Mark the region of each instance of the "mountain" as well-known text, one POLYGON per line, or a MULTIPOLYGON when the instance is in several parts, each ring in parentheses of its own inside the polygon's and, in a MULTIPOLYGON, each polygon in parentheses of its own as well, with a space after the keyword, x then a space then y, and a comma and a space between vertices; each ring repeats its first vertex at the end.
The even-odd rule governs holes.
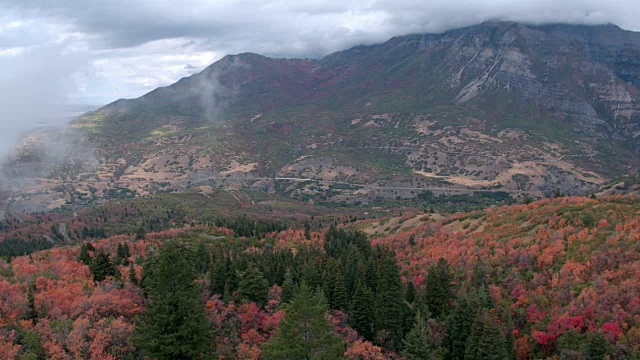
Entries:
POLYGON ((137 195, 202 187, 255 188, 301 199, 369 203, 378 199, 414 198, 425 191, 440 193, 501 190, 516 196, 541 196, 558 190, 570 194, 590 192, 617 176, 638 172, 640 144, 640 34, 611 26, 548 25, 536 26, 505 22, 491 22, 443 33, 395 37, 382 44, 356 47, 318 59, 275 59, 248 53, 224 57, 201 72, 133 100, 120 100, 79 118, 73 125, 87 133, 102 164, 94 176, 69 174, 65 181, 74 181, 74 191, 88 199, 98 199, 113 193, 113 188, 137 195))

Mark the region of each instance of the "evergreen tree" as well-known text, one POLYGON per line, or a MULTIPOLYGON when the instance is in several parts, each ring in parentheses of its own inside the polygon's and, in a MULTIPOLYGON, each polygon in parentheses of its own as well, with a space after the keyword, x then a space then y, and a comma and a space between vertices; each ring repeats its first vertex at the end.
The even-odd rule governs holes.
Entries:
POLYGON ((495 314, 495 310, 488 311, 481 311, 473 325, 472 331, 466 346, 465 356, 464 360, 495 360, 508 359, 503 329, 500 325, 495 314))
POLYGON ((142 240, 146 238, 146 235, 147 233, 145 228, 144 225, 142 225, 137 229, 136 234, 136 239, 138 240, 142 240))
POLYGON ((121 264, 124 266, 129 266, 130 263, 129 258, 131 256, 129 250, 127 243, 126 242, 123 246, 123 255, 121 259, 121 264))
POLYGON ((372 291, 365 285, 363 281, 357 281, 356 290, 353 297, 350 308, 349 325, 354 329, 362 336, 366 339, 372 341, 375 337, 375 314, 373 305, 375 301, 372 291))
POLYGON ((111 262, 109 254, 101 252, 99 252, 92 261, 89 267, 90 271, 94 278, 94 281, 99 282, 105 280, 107 277, 112 276, 116 277, 117 270, 111 262))
POLYGON ((420 312, 425 319, 429 319, 430 315, 427 308, 423 306, 416 306, 416 304, 411 304, 405 300, 402 302, 403 322, 402 331, 405 335, 413 328, 415 321, 417 313, 420 312))
POLYGON ((315 259, 311 259, 305 263, 302 272, 302 279, 310 288, 314 289, 322 283, 321 279, 322 277, 317 265, 315 259))
POLYGON ((149 292, 147 290, 149 286, 152 279, 152 275, 157 265, 158 259, 155 248, 151 246, 148 250, 146 258, 144 260, 142 269, 141 276, 139 283, 143 290, 146 296, 149 292))
POLYGON ((394 253, 388 250, 380 260, 380 264, 378 274, 378 283, 377 287, 378 291, 376 298, 377 320, 377 330, 386 330, 389 334, 389 338, 384 340, 384 346, 390 349, 399 349, 403 336, 402 332, 404 323, 403 310, 403 294, 402 283, 399 270, 394 253))
POLYGON ((280 323, 276 332, 262 347, 262 358, 266 360, 297 359, 329 360, 334 359, 342 359, 345 346, 344 341, 336 334, 332 324, 325 318, 326 307, 319 303, 308 286, 302 284, 299 290, 292 300, 283 319, 280 323))
POLYGON ((349 300, 347 290, 342 272, 338 269, 336 273, 336 277, 332 291, 332 299, 331 308, 338 310, 347 310, 349 306, 349 300))
POLYGON ((415 287, 412 281, 408 281, 407 287, 405 293, 405 300, 410 304, 414 303, 415 299, 416 293, 415 287))
POLYGON ((224 256, 219 256, 210 267, 210 283, 211 293, 216 294, 223 295, 225 290, 225 285, 227 280, 228 272, 228 264, 224 256))
POLYGON ((334 258, 329 258, 327 262, 323 283, 323 290, 328 300, 330 307, 333 308, 334 301, 333 292, 335 285, 337 274, 337 270, 339 266, 338 262, 334 258))
POLYGON ((603 336, 601 332, 594 332, 591 336, 587 345, 585 356, 585 360, 604 360, 608 352, 609 343, 608 343, 607 339, 603 336))
POLYGON ((123 246, 123 256, 126 260, 127 259, 130 257, 131 257, 130 248, 128 244, 128 243, 125 242, 123 246))
POLYGON ((129 266, 129 279, 132 284, 137 286, 138 284, 138 280, 133 263, 130 263, 129 266))
POLYGON ((307 240, 311 240, 311 237, 310 226, 308 222, 305 222, 304 227, 304 236, 307 240))
POLYGON ((40 336, 36 331, 32 330, 26 330, 23 335, 19 342, 21 346, 21 352, 24 354, 19 358, 22 360, 28 360, 45 359, 44 351, 40 337, 40 336))
POLYGON ((230 261, 228 263, 228 270, 225 285, 225 291, 227 291, 231 294, 235 293, 239 288, 239 276, 241 275, 237 268, 241 268, 237 263, 238 261, 234 262, 230 261))
POLYGON ((432 359, 431 352, 432 354, 432 347, 431 343, 430 332, 426 322, 419 311, 416 316, 414 325, 407 335, 404 341, 404 349, 402 353, 407 360, 428 360, 432 359))
POLYGON ((350 246, 349 250, 347 254, 347 261, 344 269, 343 280, 344 285, 347 293, 348 299, 351 299, 355 290, 356 279, 359 267, 363 264, 364 259, 360 249, 354 246, 350 246))
POLYGON ((328 301, 324 293, 324 292, 320 286, 317 286, 314 295, 317 301, 323 306, 328 308, 328 301))
POLYGON ((136 322, 133 339, 134 343, 147 357, 157 359, 192 359, 201 358, 208 348, 208 325, 200 289, 196 286, 193 266, 188 260, 186 250, 173 243, 168 243, 162 247, 145 285, 148 292, 148 301, 145 312, 136 322))
POLYGON ((504 335, 504 330, 499 323, 494 310, 490 310, 488 316, 486 316, 483 326, 483 333, 479 340, 477 353, 479 357, 476 359, 489 360, 501 360, 508 359, 504 335))
POLYGON ((37 310, 36 310, 33 290, 33 286, 29 286, 28 289, 27 300, 28 298, 28 309, 25 315, 25 320, 30 320, 35 324, 37 320, 38 316, 37 310))
POLYGON ((434 318, 440 318, 447 315, 450 309, 452 298, 453 300, 452 279, 452 274, 448 262, 443 258, 441 258, 437 265, 430 267, 426 282, 426 291, 425 296, 429 310, 434 318))
POLYGON ((124 254, 124 249, 122 243, 118 243, 116 252, 116 256, 114 259, 114 264, 116 265, 120 265, 125 255, 124 254))
POLYGON ((263 305, 266 303, 269 290, 269 285, 262 272, 255 266, 252 263, 242 274, 239 284, 239 288, 241 299, 245 301, 257 303, 259 305, 263 305))
POLYGON ((455 306, 446 323, 446 335, 444 341, 444 345, 448 351, 447 350, 446 360, 463 360, 465 356, 465 348, 473 327, 476 310, 469 302, 466 296, 462 296, 457 301, 455 306))
POLYGON ((195 255, 194 264, 196 272, 200 274, 205 274, 208 270, 210 261, 209 256, 209 252, 204 242, 200 241, 197 246, 195 255))
POLYGON ((78 260, 86 265, 90 265, 92 260, 90 256, 88 251, 88 247, 86 245, 82 245, 80 248, 80 252, 79 255, 78 260))
POLYGON ((377 283, 378 279, 377 274, 377 265, 375 257, 371 256, 366 265, 366 269, 365 276, 366 284, 375 294, 377 291, 377 283))
POLYGON ((280 301, 281 299, 281 303, 289 303, 293 297, 295 292, 295 285, 294 283, 290 268, 289 270, 288 268, 285 274, 285 279, 282 286, 282 291, 280 301))
POLYGON ((483 335, 484 327, 484 321, 486 317, 486 312, 483 310, 478 312, 474 319, 473 323, 465 348, 464 360, 482 360, 479 356, 478 348, 480 340, 483 335))

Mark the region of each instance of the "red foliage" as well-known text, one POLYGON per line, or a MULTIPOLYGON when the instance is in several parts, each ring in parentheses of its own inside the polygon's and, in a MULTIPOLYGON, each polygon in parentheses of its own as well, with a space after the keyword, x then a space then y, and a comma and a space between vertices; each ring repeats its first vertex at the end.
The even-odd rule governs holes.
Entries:
POLYGON ((372 344, 370 341, 357 340, 350 344, 349 344, 344 354, 348 359, 359 360, 383 360, 387 359, 387 358, 381 348, 372 344))
POLYGON ((602 334, 611 342, 613 342, 617 341, 622 333, 622 331, 620 328, 619 324, 615 323, 607 322, 608 323, 604 323, 601 329, 602 334))
POLYGON ((533 337, 539 345, 541 345, 542 349, 547 355, 551 354, 554 348, 555 342, 557 335, 548 333, 544 331, 538 331, 534 330, 532 333, 533 337))

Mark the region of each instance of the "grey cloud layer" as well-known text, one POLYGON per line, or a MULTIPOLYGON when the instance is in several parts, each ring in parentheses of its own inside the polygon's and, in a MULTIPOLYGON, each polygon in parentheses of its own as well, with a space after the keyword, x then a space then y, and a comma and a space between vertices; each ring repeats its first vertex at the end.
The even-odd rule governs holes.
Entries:
POLYGON ((113 0, 107 1, 59 0, 47 3, 46 7, 38 0, 0 0, 0 5, 31 16, 46 17, 75 26, 76 30, 97 36, 102 41, 99 45, 111 48, 136 46, 152 41, 169 38, 191 38, 212 39, 214 43, 238 51, 260 51, 279 55, 318 56, 330 51, 359 43, 380 41, 389 37, 414 32, 439 32, 492 19, 498 19, 528 22, 613 23, 631 30, 639 30, 640 7, 635 0, 494 0, 490 1, 448 0, 425 0, 331 1, 252 0, 226 1, 188 0, 180 1, 141 1, 113 0))
POLYGON ((635 0, 498 0, 482 1, 472 0, 247 0, 225 1, 191 0, 174 1, 162 0, 60 0, 44 2, 40 0, 0 0, 0 13, 7 14, 0 22, 0 53, 10 47, 29 47, 56 42, 58 38, 74 38, 78 46, 88 48, 92 54, 97 81, 88 84, 84 97, 109 100, 119 97, 139 96, 155 87, 165 85, 198 70, 228 53, 253 52, 271 56, 318 58, 330 52, 361 44, 369 44, 386 40, 392 36, 424 32, 440 32, 493 19, 518 21, 532 23, 560 22, 593 24, 612 23, 631 30, 640 30, 640 7, 635 0), (2 29, 2 25, 13 19, 23 21, 23 27, 2 29))

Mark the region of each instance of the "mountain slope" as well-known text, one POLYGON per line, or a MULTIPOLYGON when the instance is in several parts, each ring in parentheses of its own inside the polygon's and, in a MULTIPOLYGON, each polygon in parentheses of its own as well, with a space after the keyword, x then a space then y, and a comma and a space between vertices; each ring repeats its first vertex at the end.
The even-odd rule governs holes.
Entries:
POLYGON ((570 117, 577 129, 605 138, 627 141, 637 149, 639 145, 638 104, 640 80, 640 34, 621 30, 614 26, 574 26, 564 25, 532 27, 511 23, 497 22, 453 31, 439 35, 414 35, 394 38, 381 45, 355 48, 330 55, 318 61, 304 60, 272 59, 253 54, 227 56, 201 73, 182 80, 170 87, 158 89, 139 99, 119 101, 102 109, 107 112, 125 113, 128 120, 137 120, 138 110, 148 114, 186 116, 200 119, 208 116, 213 104, 225 120, 267 111, 281 111, 294 114, 307 111, 309 106, 349 113, 362 113, 368 101, 379 112, 394 110, 393 104, 386 104, 400 94, 405 101, 395 105, 401 111, 424 111, 433 106, 466 103, 476 99, 476 110, 493 110, 495 116, 503 116, 511 110, 498 108, 486 103, 501 92, 512 93, 521 100, 533 100, 541 111, 548 110, 552 115, 570 117))
POLYGON ((640 33, 625 31, 614 26, 524 25, 515 23, 491 22, 438 34, 401 36, 378 45, 361 46, 329 55, 321 59, 273 59, 249 53, 225 57, 202 72, 133 100, 121 100, 82 117, 73 125, 87 132, 103 164, 93 187, 100 191, 120 185, 141 194, 163 191, 179 191, 196 186, 252 187, 305 199, 311 197, 332 201, 369 202, 379 198, 412 198, 425 189, 439 192, 500 189, 516 194, 542 195, 559 189, 566 193, 587 192, 617 175, 636 172, 640 158, 640 33))

